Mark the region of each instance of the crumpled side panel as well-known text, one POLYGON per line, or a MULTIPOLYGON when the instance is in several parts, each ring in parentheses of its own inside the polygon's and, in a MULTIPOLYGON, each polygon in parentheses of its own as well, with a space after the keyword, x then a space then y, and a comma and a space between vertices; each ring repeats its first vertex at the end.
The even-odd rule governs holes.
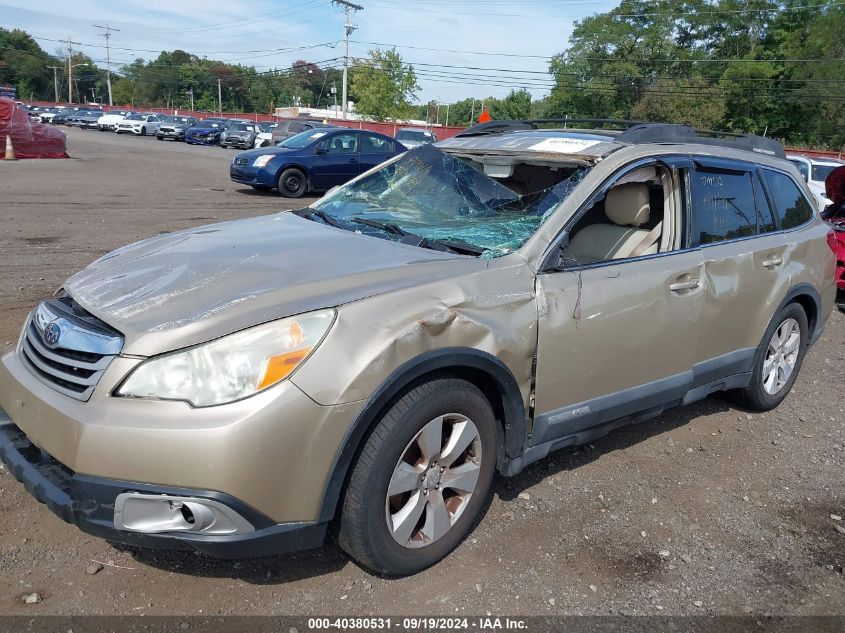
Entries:
POLYGON ((534 275, 526 264, 490 267, 478 273, 453 280, 437 282, 370 298, 341 307, 338 311, 338 319, 324 342, 291 380, 319 404, 330 405, 367 399, 403 364, 429 351, 457 347, 483 351, 499 359, 509 368, 519 386, 526 409, 531 388, 532 361, 537 339, 537 313, 534 290, 534 275))

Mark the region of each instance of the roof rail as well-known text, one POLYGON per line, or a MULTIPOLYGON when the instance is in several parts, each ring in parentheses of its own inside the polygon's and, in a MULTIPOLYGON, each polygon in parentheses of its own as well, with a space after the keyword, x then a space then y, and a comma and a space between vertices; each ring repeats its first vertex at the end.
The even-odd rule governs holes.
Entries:
POLYGON ((645 123, 641 121, 633 121, 617 119, 587 118, 565 118, 556 118, 529 120, 496 120, 474 125, 455 136, 462 137, 478 136, 513 131, 523 131, 537 129, 542 125, 555 124, 591 124, 599 128, 620 128, 625 129, 645 123))
POLYGON ((697 130, 688 125, 659 123, 613 119, 579 118, 559 118, 553 119, 492 121, 473 126, 457 135, 459 137, 468 137, 516 131, 537 130, 541 125, 556 124, 591 124, 600 129, 617 128, 623 129, 615 138, 615 142, 634 144, 652 143, 677 144, 700 144, 738 149, 785 159, 785 152, 782 144, 771 138, 748 134, 739 134, 730 132, 706 130, 697 130))
POLYGON ((632 127, 615 137, 616 142, 633 144, 650 143, 684 143, 709 145, 743 150, 781 158, 785 158, 785 152, 782 144, 775 140, 770 138, 749 134, 743 135, 729 132, 706 130, 697 130, 687 125, 675 124, 647 123, 632 127))

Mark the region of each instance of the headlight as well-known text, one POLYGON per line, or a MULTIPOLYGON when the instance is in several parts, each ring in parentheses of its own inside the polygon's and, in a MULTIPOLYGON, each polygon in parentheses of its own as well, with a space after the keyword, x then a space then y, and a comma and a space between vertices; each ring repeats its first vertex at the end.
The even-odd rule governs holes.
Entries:
POLYGON ((198 408, 229 403, 255 394, 284 380, 304 361, 323 339, 334 319, 335 310, 324 310, 260 325, 183 351, 152 358, 138 365, 117 390, 119 396, 186 401, 198 408))
POLYGON ((257 157, 253 163, 253 167, 261 168, 266 166, 274 156, 269 154, 268 155, 264 155, 257 157))

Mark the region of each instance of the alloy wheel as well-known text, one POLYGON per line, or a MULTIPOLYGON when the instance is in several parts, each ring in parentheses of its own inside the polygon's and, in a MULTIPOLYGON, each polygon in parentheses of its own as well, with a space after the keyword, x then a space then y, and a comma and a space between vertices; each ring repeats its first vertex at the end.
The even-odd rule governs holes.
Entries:
POLYGON ((392 474, 388 488, 385 506, 385 513, 388 529, 396 542, 407 548, 419 548, 429 545, 444 536, 456 523, 467 506, 476 488, 481 470, 482 446, 480 435, 476 426, 467 416, 452 413, 438 417, 427 423, 406 447, 392 474))
POLYGON ((763 388, 770 395, 775 395, 781 391, 790 379, 795 367, 801 343, 801 329, 795 318, 787 318, 774 332, 768 346, 763 366, 762 376, 763 388))

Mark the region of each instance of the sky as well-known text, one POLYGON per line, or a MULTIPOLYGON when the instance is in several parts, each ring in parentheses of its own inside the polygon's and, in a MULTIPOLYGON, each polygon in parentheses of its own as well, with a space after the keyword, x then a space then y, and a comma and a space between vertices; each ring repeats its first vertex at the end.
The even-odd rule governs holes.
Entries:
MULTIPOLYGON (((180 49, 203 57, 253 66, 260 70, 285 68, 298 59, 341 67, 343 54, 343 10, 328 0, 252 0, 248 3, 231 0, 54 0, 0 0, 0 27, 23 29, 33 35, 44 50, 54 54, 67 45, 58 42, 69 37, 81 45, 74 46, 105 67, 105 41, 95 24, 121 29, 110 36, 112 66, 114 70, 138 57, 154 59, 160 51, 180 49)), ((404 61, 414 65, 421 88, 417 96, 419 102, 437 101, 445 104, 464 98, 502 97, 514 88, 527 87, 537 99, 547 93, 552 81, 547 74, 548 58, 565 50, 576 19, 614 8, 615 0, 355 0, 365 9, 352 15, 357 28, 351 35, 350 57, 364 57, 370 49, 396 46, 404 61)))

